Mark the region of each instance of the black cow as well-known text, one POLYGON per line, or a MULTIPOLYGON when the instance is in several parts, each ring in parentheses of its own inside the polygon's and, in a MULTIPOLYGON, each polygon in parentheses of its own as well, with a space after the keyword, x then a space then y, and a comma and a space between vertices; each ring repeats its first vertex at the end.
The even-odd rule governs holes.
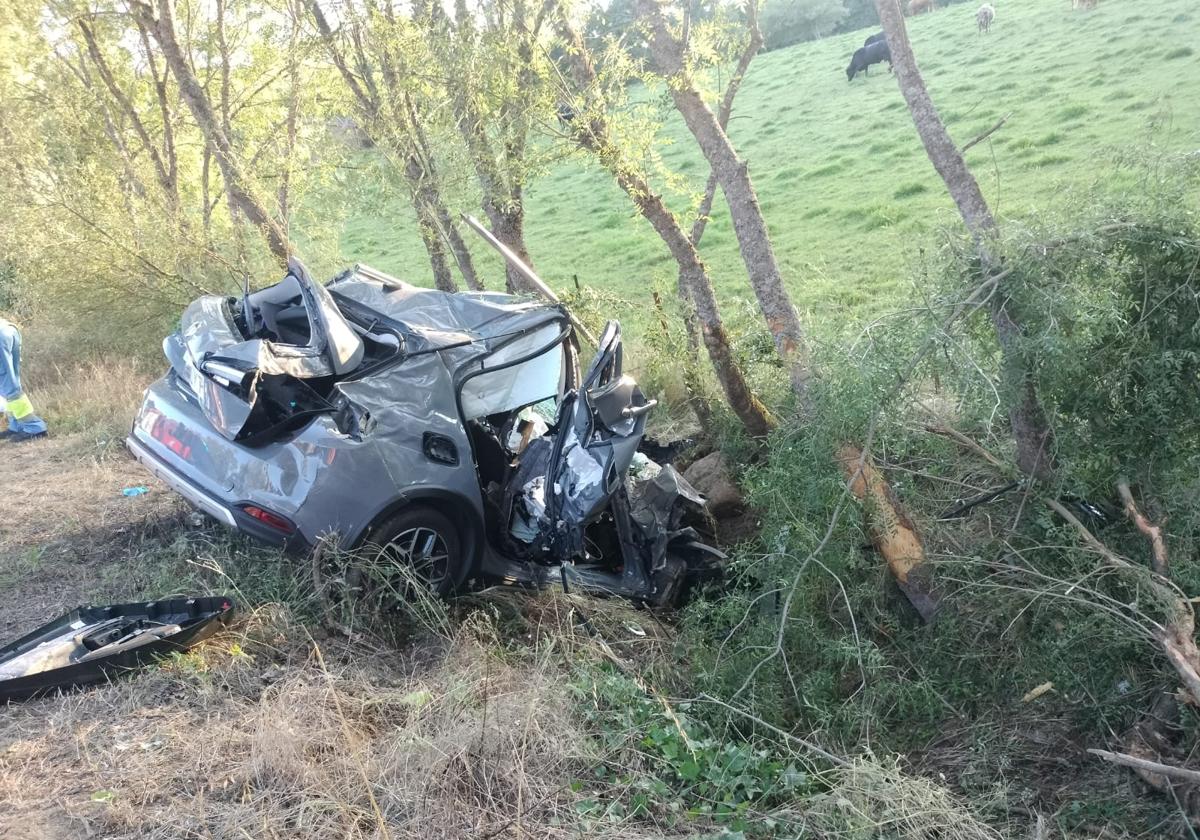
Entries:
POLYGON ((864 47, 869 46, 874 43, 879 42, 883 42, 885 39, 885 33, 881 32, 868 37, 864 43, 864 47))
POLYGON ((846 70, 848 81, 852 81, 855 76, 860 72, 867 76, 869 66, 886 60, 889 64, 889 73, 891 69, 891 60, 890 50, 886 41, 877 41, 855 51, 849 66, 846 70))

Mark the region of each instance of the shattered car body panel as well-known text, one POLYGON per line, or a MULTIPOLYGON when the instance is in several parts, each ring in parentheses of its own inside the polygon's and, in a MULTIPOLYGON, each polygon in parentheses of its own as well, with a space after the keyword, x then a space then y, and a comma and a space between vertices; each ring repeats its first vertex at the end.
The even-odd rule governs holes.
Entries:
POLYGON ((413 286, 363 265, 347 270, 322 287, 312 282, 303 266, 294 260, 283 282, 238 298, 202 298, 186 309, 181 330, 163 342, 171 369, 148 389, 127 443, 135 457, 197 507, 230 526, 272 543, 303 550, 331 533, 345 549, 397 539, 389 529, 405 511, 421 510, 454 550, 446 591, 474 577, 535 584, 557 579, 564 563, 579 585, 659 603, 673 598, 704 541, 679 521, 685 512, 701 522, 704 503, 670 467, 655 470, 647 489, 629 476, 653 403, 622 370, 621 329, 611 321, 585 376, 579 375, 577 333, 564 307, 496 293, 448 293, 413 286))
POLYGON ((21 700, 76 686, 100 682, 146 664, 156 657, 184 650, 210 636, 229 623, 234 613, 234 603, 229 597, 176 598, 132 604, 78 607, 0 649, 0 701, 21 700))

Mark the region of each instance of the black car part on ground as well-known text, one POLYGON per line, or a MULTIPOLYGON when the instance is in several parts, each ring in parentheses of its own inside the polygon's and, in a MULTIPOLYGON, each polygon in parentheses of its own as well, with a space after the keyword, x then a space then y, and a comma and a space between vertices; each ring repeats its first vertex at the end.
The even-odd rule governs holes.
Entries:
POLYGON ((104 681, 145 665, 158 656, 181 651, 212 635, 229 623, 234 611, 234 600, 225 596, 174 599, 115 605, 78 607, 0 649, 0 702, 26 699, 60 690, 104 681))

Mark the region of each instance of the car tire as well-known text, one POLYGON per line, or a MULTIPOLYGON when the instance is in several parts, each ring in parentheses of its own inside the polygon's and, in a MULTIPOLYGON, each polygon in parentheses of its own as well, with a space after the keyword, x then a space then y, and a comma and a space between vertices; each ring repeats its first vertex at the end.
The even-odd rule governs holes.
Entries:
MULTIPOLYGON (((447 516, 429 507, 412 505, 390 516, 373 529, 364 545, 377 552, 375 559, 407 567, 430 592, 440 597, 448 596, 465 577, 467 559, 464 554, 459 527, 447 516)), ((382 564, 376 563, 376 572, 382 564)))

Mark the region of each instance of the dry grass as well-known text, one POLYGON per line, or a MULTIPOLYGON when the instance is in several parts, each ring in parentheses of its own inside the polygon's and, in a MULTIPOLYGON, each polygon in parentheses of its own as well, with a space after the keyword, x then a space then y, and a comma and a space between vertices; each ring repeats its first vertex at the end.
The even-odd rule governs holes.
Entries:
POLYGON ((23 378, 37 410, 47 421, 53 433, 84 432, 95 440, 105 441, 122 438, 128 430, 146 387, 162 371, 150 372, 144 364, 128 359, 103 357, 74 363, 67 367, 51 366, 47 363, 38 364, 23 378))
MULTIPOLYGON (((222 637, 200 651, 129 681, 85 693, 34 702, 12 709, 0 729, 0 836, 49 837, 90 833, 113 838, 255 837, 268 838, 580 837, 570 782, 597 760, 574 721, 559 658, 546 652, 513 659, 498 654, 494 624, 480 613, 462 625, 433 662, 382 661, 374 651, 324 641, 326 668, 302 629, 276 614, 252 618, 239 637, 222 637)), ((613 826, 613 835, 630 836, 625 827, 613 826)), ((593 826, 587 836, 605 835, 593 826)))
MULTIPOLYGON (((662 768, 659 759, 639 753, 645 732, 631 731, 602 748, 577 705, 591 701, 569 691, 581 662, 614 664, 653 688, 657 702, 679 677, 673 628, 624 602, 495 588, 428 611, 405 647, 396 649, 361 634, 372 625, 355 622, 353 643, 301 623, 285 605, 259 606, 236 628, 192 652, 108 686, 9 707, 0 718, 0 838, 22 840, 93 836, 109 838, 471 838, 662 837, 720 833, 716 826, 663 813, 637 819, 588 816, 577 807, 588 797, 617 803, 630 794, 621 781, 596 782, 591 773, 598 766, 622 766, 647 780, 662 768)), ((178 537, 189 530, 183 506, 116 447, 84 434, 62 435, 1 451, 5 469, 23 477, 24 495, 0 497, 0 626, 9 638, 72 606, 99 599, 116 576, 131 594, 158 575, 170 586, 238 586, 218 573, 175 580, 180 557, 195 571, 220 567, 226 547, 178 537), (119 491, 132 483, 150 486, 149 495, 127 499, 119 491)), ((944 788, 877 763, 864 761, 828 777, 830 792, 790 803, 773 816, 823 837, 988 840, 997 836, 972 818, 944 788)), ((133 394, 107 379, 117 368, 110 366, 80 386, 39 377, 45 404, 78 411, 81 397, 107 412, 133 394)), ((250 576, 287 573, 284 565, 267 570, 256 554, 248 564, 250 576)), ((306 582, 308 568, 294 570, 306 582)))
POLYGON ((789 816, 794 823, 804 827, 813 836, 835 840, 874 840, 881 837, 890 840, 1002 840, 1003 834, 979 820, 960 799, 932 780, 906 773, 896 766, 873 760, 859 760, 833 774, 830 791, 806 801, 802 810, 789 816))
POLYGON ((160 353, 147 353, 152 344, 130 340, 135 352, 123 353, 108 349, 89 349, 80 345, 81 338, 75 333, 41 323, 23 329, 22 372, 23 383, 38 412, 47 419, 53 433, 85 432, 96 441, 120 438, 127 432, 146 386, 165 369, 166 363, 160 353))

